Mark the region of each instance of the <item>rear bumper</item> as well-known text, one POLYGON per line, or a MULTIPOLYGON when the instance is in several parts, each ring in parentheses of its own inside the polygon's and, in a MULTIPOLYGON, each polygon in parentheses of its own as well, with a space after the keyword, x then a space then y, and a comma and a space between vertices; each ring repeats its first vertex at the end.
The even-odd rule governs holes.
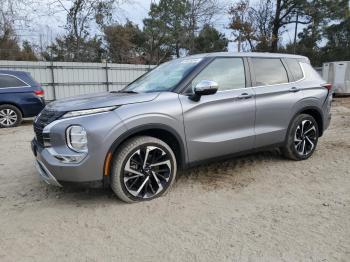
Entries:
POLYGON ((329 127, 332 117, 331 113, 329 113, 326 117, 324 125, 324 131, 329 127))
POLYGON ((33 98, 29 101, 25 101, 27 102, 20 105, 20 106, 23 113, 23 117, 25 118, 29 117, 33 117, 37 115, 44 109, 45 105, 45 100, 42 98, 34 97, 36 98, 33 98))

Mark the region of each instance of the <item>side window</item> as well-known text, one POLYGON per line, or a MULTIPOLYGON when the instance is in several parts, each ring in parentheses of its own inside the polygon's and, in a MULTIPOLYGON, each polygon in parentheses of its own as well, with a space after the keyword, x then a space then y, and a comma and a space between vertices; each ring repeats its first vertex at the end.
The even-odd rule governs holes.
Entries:
POLYGON ((253 58, 251 59, 254 69, 255 76, 256 82, 256 86, 267 85, 271 85, 284 83, 288 83, 288 76, 285 68, 280 59, 270 58, 253 58))
POLYGON ((15 77, 8 75, 1 75, 0 73, 0 88, 15 87, 19 87, 28 86, 24 82, 15 77))
POLYGON ((296 81, 302 79, 304 77, 303 72, 299 63, 297 59, 287 58, 289 59, 285 59, 285 61, 289 69, 293 75, 294 77, 294 81, 296 81))
POLYGON ((246 87, 245 78, 245 73, 243 59, 241 58, 216 58, 193 79, 192 84, 192 90, 200 81, 205 80, 209 80, 217 82, 219 85, 219 90, 226 90, 242 88, 246 87))

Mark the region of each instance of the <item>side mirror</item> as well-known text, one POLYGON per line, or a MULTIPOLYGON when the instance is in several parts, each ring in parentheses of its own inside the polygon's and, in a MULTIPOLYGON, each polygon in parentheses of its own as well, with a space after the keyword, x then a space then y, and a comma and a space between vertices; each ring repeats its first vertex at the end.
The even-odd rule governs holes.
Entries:
POLYGON ((216 93, 219 87, 218 83, 214 81, 208 80, 202 80, 195 86, 194 90, 194 94, 190 96, 190 99, 194 101, 199 101, 200 97, 204 95, 211 95, 216 93))

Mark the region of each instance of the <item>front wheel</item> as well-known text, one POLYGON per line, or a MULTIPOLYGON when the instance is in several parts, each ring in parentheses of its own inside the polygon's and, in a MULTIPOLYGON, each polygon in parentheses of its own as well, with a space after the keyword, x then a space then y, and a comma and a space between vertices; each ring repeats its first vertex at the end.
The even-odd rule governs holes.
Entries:
POLYGON ((163 141, 153 137, 145 136, 139 136, 131 139, 124 143, 114 158, 111 176, 111 185, 112 189, 121 200, 130 203, 154 199, 166 193, 175 179, 177 170, 177 165, 175 156, 171 148, 163 141))
POLYGON ((286 157, 295 160, 304 160, 308 158, 312 155, 316 148, 318 140, 319 134, 318 124, 312 116, 305 114, 301 114, 294 119, 288 131, 287 137, 286 144, 282 150, 286 157))

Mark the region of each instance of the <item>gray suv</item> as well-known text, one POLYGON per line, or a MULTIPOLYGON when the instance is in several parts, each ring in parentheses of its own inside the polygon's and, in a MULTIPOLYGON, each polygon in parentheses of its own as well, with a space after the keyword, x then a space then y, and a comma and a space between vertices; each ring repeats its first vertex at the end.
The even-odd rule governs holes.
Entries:
POLYGON ((174 181, 178 169, 220 158, 228 157, 269 147, 280 147, 285 156, 294 160, 305 160, 313 154, 318 140, 330 123, 331 89, 311 66, 307 57, 283 54, 255 53, 212 53, 186 57, 165 63, 137 79, 122 90, 59 100, 48 104, 34 122, 35 139, 31 142, 39 175, 48 183, 61 186, 62 182, 82 182, 103 181, 105 185, 109 185, 120 199, 127 202, 150 200, 160 196, 168 190, 174 181))

